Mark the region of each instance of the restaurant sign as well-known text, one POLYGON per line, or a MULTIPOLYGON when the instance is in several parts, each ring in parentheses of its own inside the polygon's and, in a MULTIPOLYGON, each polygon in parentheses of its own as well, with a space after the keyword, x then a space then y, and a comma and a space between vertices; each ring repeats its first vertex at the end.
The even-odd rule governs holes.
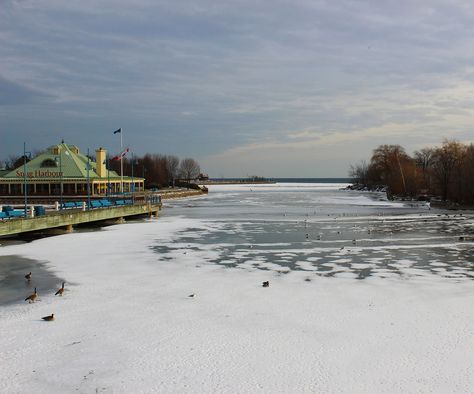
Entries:
MULTIPOLYGON (((26 173, 27 178, 59 178, 63 176, 63 172, 59 171, 41 170, 34 170, 36 171, 31 171, 26 173)), ((16 171, 16 176, 19 177, 24 178, 24 172, 19 170, 16 171)))

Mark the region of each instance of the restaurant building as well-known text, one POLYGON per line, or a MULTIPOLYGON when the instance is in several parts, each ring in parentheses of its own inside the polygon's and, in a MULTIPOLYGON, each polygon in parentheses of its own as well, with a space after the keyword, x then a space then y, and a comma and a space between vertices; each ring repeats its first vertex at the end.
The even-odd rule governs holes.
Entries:
POLYGON ((107 168, 106 149, 100 148, 95 151, 95 161, 80 152, 76 145, 70 145, 63 143, 49 147, 46 151, 26 163, 26 172, 24 164, 11 171, 1 172, 0 177, 0 196, 5 197, 21 196, 25 194, 25 184, 28 197, 56 197, 62 194, 63 198, 84 196, 88 196, 88 185, 90 185, 90 197, 103 197, 109 195, 121 193, 144 192, 144 178, 122 176, 107 168), (123 191, 121 186, 123 181, 123 191))

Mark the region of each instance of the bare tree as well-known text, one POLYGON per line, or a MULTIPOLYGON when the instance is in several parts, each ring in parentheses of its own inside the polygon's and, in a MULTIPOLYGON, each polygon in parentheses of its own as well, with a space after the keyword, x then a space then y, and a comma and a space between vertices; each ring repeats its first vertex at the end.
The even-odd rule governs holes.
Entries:
MULTIPOLYGON (((5 166, 7 170, 12 170, 17 168, 23 165, 25 160, 25 158, 23 155, 19 156, 14 155, 10 155, 8 159, 6 160, 5 161, 5 166)), ((26 156, 26 162, 28 162, 32 159, 28 156, 26 156)))
POLYGON ((474 144, 469 144, 466 148, 460 176, 463 181, 462 183, 463 191, 462 189, 461 201, 473 204, 474 200, 474 144))
POLYGON ((434 149, 430 148, 425 148, 414 152, 414 157, 417 168, 421 169, 423 182, 423 186, 429 189, 431 188, 431 171, 433 163, 433 159, 434 149))
POLYGON ((367 162, 364 160, 359 163, 360 164, 352 165, 350 167, 349 175, 352 179, 353 183, 361 184, 364 185, 368 185, 368 170, 369 170, 367 162))
POLYGON ((194 159, 190 158, 186 158, 182 160, 181 159, 180 168, 180 175, 181 177, 189 182, 193 179, 196 179, 199 175, 200 171, 200 167, 199 165, 194 159))
POLYGON ((168 185, 174 187, 176 178, 178 177, 178 172, 180 161, 178 157, 172 155, 169 155, 165 156, 165 163, 168 179, 168 185))
POLYGON ((408 174, 409 170, 412 166, 413 160, 406 153, 403 147, 399 145, 381 145, 373 151, 373 153, 370 164, 370 171, 377 177, 379 181, 388 186, 391 193, 398 194, 406 194, 409 192, 406 178, 408 174))
POLYGON ((440 189, 442 200, 447 201, 450 187, 453 176, 458 168, 461 164, 463 155, 465 148, 461 143, 454 141, 444 140, 442 145, 440 148, 436 148, 433 155, 433 165, 434 175, 440 189))

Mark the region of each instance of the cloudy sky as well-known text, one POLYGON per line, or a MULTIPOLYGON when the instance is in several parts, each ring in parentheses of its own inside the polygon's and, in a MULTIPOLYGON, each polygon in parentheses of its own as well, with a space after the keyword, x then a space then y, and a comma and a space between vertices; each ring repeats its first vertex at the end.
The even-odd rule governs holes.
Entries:
POLYGON ((212 177, 259 175, 274 177, 301 177, 346 176, 350 164, 370 157, 372 149, 382 143, 401 144, 410 153, 423 147, 437 145, 445 138, 468 142, 474 140, 474 2, 468 1, 235 0, 79 0, 0 0, 0 159, 21 152, 25 140, 30 150, 43 148, 61 140, 78 145, 83 150, 102 146, 114 152, 119 149, 119 139, 112 131, 122 126, 124 141, 138 156, 147 152, 194 157, 212 177))

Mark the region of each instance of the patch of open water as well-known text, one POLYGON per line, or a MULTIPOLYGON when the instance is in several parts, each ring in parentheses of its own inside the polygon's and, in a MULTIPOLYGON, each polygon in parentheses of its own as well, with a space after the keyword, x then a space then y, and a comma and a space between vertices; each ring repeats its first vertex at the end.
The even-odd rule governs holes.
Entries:
POLYGON ((48 269, 46 263, 16 255, 8 255, 6 256, 0 256, 0 305, 5 305, 13 303, 23 302, 27 296, 33 293, 35 286, 40 299, 43 294, 54 293, 61 285, 64 279, 56 276, 52 270, 48 269), (32 271, 31 281, 25 280, 25 275, 32 271))

